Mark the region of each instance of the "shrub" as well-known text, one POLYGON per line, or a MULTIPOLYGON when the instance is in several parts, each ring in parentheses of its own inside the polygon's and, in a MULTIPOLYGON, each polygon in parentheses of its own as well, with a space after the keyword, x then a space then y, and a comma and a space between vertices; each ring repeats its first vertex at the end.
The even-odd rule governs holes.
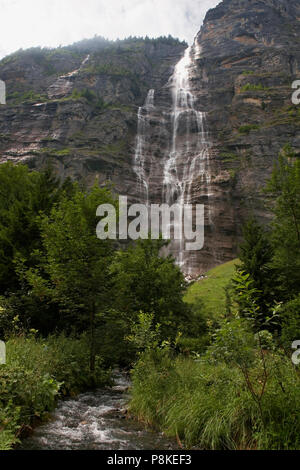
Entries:
POLYGON ((180 356, 175 357, 169 350, 154 350, 146 352, 141 356, 132 373, 133 384, 130 411, 144 422, 157 426, 168 434, 182 440, 185 446, 206 449, 298 449, 300 444, 300 431, 299 410, 300 396, 299 377, 290 359, 272 349, 265 351, 258 345, 245 320, 237 319, 231 322, 226 322, 216 335, 215 342, 207 354, 203 355, 196 360, 180 356))
POLYGON ((293 341, 296 340, 300 340, 300 294, 295 299, 288 302, 282 306, 280 313, 281 321, 282 325, 281 340, 282 343, 285 348, 290 349, 293 341))
POLYGON ((101 358, 97 357, 95 373, 92 378, 89 369, 89 351, 86 337, 76 338, 69 338, 63 335, 58 337, 52 336, 45 340, 36 338, 32 335, 27 337, 21 335, 11 338, 7 343, 7 364, 0 366, 0 449, 5 449, 17 442, 17 436, 28 426, 37 419, 43 420, 54 408, 59 395, 72 395, 93 385, 96 377, 96 385, 102 385, 109 382, 109 372, 103 370, 101 363, 101 358))

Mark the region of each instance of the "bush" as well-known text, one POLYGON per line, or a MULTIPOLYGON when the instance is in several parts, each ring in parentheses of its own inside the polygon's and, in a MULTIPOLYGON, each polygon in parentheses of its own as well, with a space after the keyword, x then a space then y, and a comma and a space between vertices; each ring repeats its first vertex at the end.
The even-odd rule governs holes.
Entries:
POLYGON ((272 349, 267 351, 260 347, 244 320, 237 319, 231 322, 226 322, 216 335, 215 342, 208 352, 195 360, 180 356, 176 357, 169 351, 159 349, 144 353, 136 365, 132 373, 133 383, 130 411, 144 422, 157 426, 168 434, 182 440, 185 446, 206 449, 298 449, 300 445, 300 396, 299 377, 290 359, 272 349))
POLYGON ((7 350, 7 364, 0 366, 0 449, 8 448, 17 441, 17 436, 37 419, 43 420, 53 410, 60 395, 72 395, 93 385, 95 380, 96 385, 103 385, 109 381, 109 373, 104 371, 101 365, 101 358, 97 358, 95 375, 91 376, 89 369, 89 351, 86 337, 76 338, 68 338, 63 335, 58 337, 52 336, 46 340, 38 339, 33 336, 25 337, 21 335, 10 339, 6 344, 7 350))
POLYGON ((300 340, 300 294, 295 299, 290 301, 283 305, 280 312, 281 322, 282 324, 281 341, 283 345, 286 349, 291 349, 291 346, 294 340, 300 340))

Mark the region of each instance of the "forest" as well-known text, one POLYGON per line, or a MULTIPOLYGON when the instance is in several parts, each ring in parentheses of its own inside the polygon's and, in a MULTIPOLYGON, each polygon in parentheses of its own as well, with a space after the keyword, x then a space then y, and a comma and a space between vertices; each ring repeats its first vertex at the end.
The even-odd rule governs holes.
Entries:
POLYGON ((111 188, 95 185, 89 189, 68 179, 60 183, 50 167, 40 172, 30 170, 26 165, 5 163, 0 166, 0 339, 6 342, 7 361, 0 366, 0 449, 13 449, 30 429, 48 418, 59 399, 114 383, 111 370, 116 367, 129 372, 132 380, 128 410, 130 416, 175 438, 180 447, 202 449, 299 449, 300 421, 299 353, 300 321, 300 160, 288 144, 283 150, 263 191, 273 216, 269 224, 264 227, 251 215, 244 226, 238 259, 222 293, 225 302, 212 314, 207 310, 205 291, 188 301, 189 292, 202 283, 188 284, 172 256, 160 256, 165 240, 141 240, 122 245, 116 240, 99 240, 96 236, 96 209, 100 204, 111 203, 118 211, 118 201, 111 188))

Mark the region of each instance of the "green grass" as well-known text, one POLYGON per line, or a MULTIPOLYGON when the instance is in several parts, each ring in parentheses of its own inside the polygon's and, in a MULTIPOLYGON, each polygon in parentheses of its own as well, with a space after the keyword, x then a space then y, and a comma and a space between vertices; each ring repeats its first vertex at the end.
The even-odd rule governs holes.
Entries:
MULTIPOLYGON (((232 450, 243 449, 277 450, 298 449, 300 436, 299 405, 300 394, 299 378, 290 359, 280 354, 270 352, 265 359, 268 377, 261 404, 261 414, 257 403, 251 393, 240 367, 236 364, 228 364, 222 361, 213 361, 210 355, 204 355, 196 361, 186 357, 169 354, 160 349, 142 355, 133 370, 132 376, 133 382, 129 411, 141 421, 154 426, 163 431, 169 436, 177 437, 186 448, 196 447, 197 449, 216 450, 228 449, 232 450)), ((255 360, 248 371, 257 392, 262 389, 259 381, 263 375, 263 365, 259 351, 255 351, 255 360)))
POLYGON ((200 298, 204 304, 205 313, 214 318, 219 317, 224 313, 226 301, 226 297, 224 288, 226 287, 234 274, 235 266, 238 262, 238 259, 235 259, 219 266, 211 270, 206 274, 207 278, 194 283, 189 287, 184 299, 187 303, 191 304, 196 303, 200 298))

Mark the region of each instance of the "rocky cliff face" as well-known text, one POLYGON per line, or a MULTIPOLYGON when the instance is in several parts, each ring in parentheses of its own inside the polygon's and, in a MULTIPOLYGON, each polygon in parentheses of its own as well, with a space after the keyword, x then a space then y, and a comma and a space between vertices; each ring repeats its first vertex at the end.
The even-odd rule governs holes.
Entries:
MULTIPOLYGON (((299 152, 300 146, 300 111, 291 102, 292 82, 300 76, 300 1, 270 0, 226 0, 207 13, 204 23, 195 40, 194 47, 194 60, 195 66, 192 79, 199 109, 207 111, 207 123, 212 144, 210 156, 211 166, 211 200, 213 222, 211 233, 211 244, 208 239, 207 247, 214 246, 213 259, 219 261, 228 259, 234 255, 242 221, 251 211, 262 219, 268 217, 261 189, 272 168, 279 151, 288 142, 299 152)), ((212 259, 208 254, 207 259, 212 259)))
POLYGON ((31 49, 27 51, 20 51, 0 61, 0 78, 6 82, 7 94, 7 106, 0 107, 0 161, 26 162, 32 167, 40 168, 49 162, 54 166, 61 177, 71 176, 91 184, 98 178, 100 184, 112 181, 117 192, 127 194, 137 181, 132 167, 137 123, 137 110, 139 105, 143 103, 150 87, 161 88, 168 80, 186 45, 170 38, 158 40, 134 40, 111 42, 96 38, 89 41, 83 41, 70 47, 51 50, 31 49))
POLYGON ((205 204, 205 245, 201 251, 186 253, 180 245, 172 248, 185 270, 194 275, 236 256, 241 224, 250 210, 263 219, 268 217, 261 189, 281 148, 287 143, 299 150, 299 109, 291 103, 292 82, 300 76, 300 48, 299 39, 300 1, 268 0, 224 0, 214 9, 209 11, 192 47, 184 53, 186 45, 172 39, 150 40, 132 40, 112 43, 97 39, 54 50, 31 50, 17 53, 0 61, 0 77, 7 85, 7 106, 0 106, 0 160, 22 161, 39 168, 50 161, 61 175, 85 180, 89 185, 97 178, 100 184, 111 181, 118 192, 138 201, 179 203, 188 202, 205 204))

